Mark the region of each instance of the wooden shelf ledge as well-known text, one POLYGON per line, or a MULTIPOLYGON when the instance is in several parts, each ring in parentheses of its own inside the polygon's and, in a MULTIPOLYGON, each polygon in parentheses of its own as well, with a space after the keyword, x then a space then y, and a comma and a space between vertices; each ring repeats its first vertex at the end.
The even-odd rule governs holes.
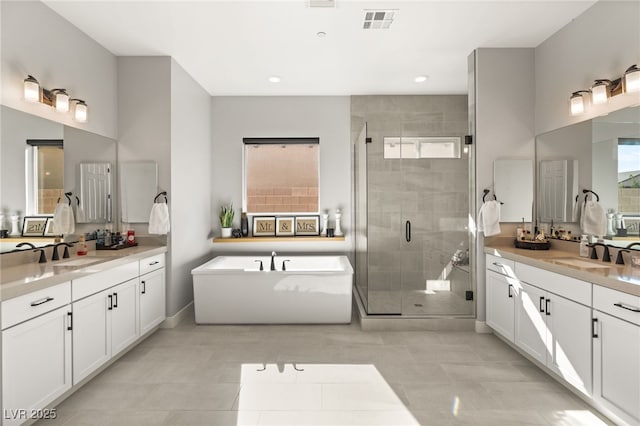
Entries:
POLYGON ((308 237, 302 236, 296 237, 254 237, 232 238, 214 238, 212 243, 240 243, 281 242, 341 242, 345 241, 345 237, 330 237, 310 236, 308 237))

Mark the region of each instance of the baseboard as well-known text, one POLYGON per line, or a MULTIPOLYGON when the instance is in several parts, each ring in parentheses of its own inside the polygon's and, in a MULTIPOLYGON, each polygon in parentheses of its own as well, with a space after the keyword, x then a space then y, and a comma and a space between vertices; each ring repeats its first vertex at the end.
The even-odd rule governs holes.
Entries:
POLYGON ((487 325, 485 321, 480 321, 476 320, 475 323, 475 332, 479 334, 489 334, 493 333, 493 330, 487 325))
POLYGON ((168 317, 160 324, 160 328, 167 329, 175 328, 183 319, 190 316, 193 317, 194 313, 194 307, 193 302, 191 302, 183 308, 174 315, 170 317, 168 317))

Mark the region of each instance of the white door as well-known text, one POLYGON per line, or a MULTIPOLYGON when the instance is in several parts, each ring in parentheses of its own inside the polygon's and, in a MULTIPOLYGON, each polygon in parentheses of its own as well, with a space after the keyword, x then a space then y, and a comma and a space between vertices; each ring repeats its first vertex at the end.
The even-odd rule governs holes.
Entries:
POLYGON ((137 278, 116 286, 109 290, 112 297, 113 307, 111 311, 111 356, 115 355, 135 341, 139 335, 138 330, 138 313, 137 308, 138 304, 137 295, 137 278))
POLYGON ((517 298, 516 311, 516 316, 515 343, 533 357, 542 363, 546 364, 548 351, 546 346, 547 336, 547 328, 545 310, 546 292, 536 287, 521 282, 521 291, 517 298))
POLYGON ((592 394, 591 355, 591 309, 572 301, 553 294, 549 294, 546 310, 547 325, 549 330, 547 337, 547 346, 550 350, 547 366, 579 390, 588 395, 592 394))
POLYGON ((593 337, 594 363, 594 398, 600 402, 612 408, 618 413, 622 412, 627 416, 626 421, 631 424, 640 424, 640 327, 601 312, 594 312, 594 316, 599 324, 597 328, 597 337, 593 337))
POLYGON ((161 323, 166 318, 165 309, 165 269, 163 268, 144 275, 140 277, 140 288, 139 292, 140 302, 140 334, 143 335, 161 323))
POLYGON ((71 388, 71 354, 70 307, 66 306, 2 331, 2 385, 4 425, 11 425, 23 423, 32 410, 41 409, 71 388))
POLYGON ((111 346, 110 313, 112 309, 112 299, 109 289, 73 303, 74 328, 73 333, 73 379, 74 385, 78 383, 97 368, 110 359, 111 355, 111 346))
POLYGON ((486 270, 486 312, 487 324, 496 331, 513 342, 514 340, 514 309, 515 305, 516 289, 514 285, 510 283, 508 278, 492 271, 486 270))

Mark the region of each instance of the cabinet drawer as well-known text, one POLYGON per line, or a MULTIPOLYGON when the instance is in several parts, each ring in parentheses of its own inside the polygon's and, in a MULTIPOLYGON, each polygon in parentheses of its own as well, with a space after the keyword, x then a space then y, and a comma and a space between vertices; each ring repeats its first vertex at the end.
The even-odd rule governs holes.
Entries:
POLYGON ((14 325, 48 312, 70 303, 71 301, 71 285, 69 281, 52 287, 40 290, 2 302, 2 328, 3 330, 14 325))
POLYGON ((640 326, 640 297, 618 291, 597 285, 593 285, 593 307, 598 310, 607 313, 640 326))
POLYGON ((518 278, 522 281, 550 292, 559 295, 587 306, 591 306, 591 283, 590 283, 542 269, 517 262, 515 267, 518 278))
POLYGON ((140 275, 142 275, 155 270, 165 267, 165 257, 164 253, 152 256, 139 260, 140 266, 140 275))
POLYGON ((139 273, 139 266, 137 261, 114 267, 108 270, 100 272, 84 277, 72 280, 72 300, 75 301, 106 289, 118 284, 137 277, 139 273))
POLYGON ((500 274, 510 276, 514 276, 514 268, 515 262, 504 258, 489 254, 486 254, 486 269, 491 270, 500 274))

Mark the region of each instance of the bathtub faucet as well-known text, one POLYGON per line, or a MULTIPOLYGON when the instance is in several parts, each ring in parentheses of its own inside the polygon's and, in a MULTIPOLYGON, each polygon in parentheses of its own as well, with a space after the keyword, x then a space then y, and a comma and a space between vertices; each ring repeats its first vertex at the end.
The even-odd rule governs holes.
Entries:
POLYGON ((275 251, 272 251, 271 257, 271 261, 270 270, 272 271, 276 271, 275 260, 274 260, 276 255, 277 255, 275 251))

